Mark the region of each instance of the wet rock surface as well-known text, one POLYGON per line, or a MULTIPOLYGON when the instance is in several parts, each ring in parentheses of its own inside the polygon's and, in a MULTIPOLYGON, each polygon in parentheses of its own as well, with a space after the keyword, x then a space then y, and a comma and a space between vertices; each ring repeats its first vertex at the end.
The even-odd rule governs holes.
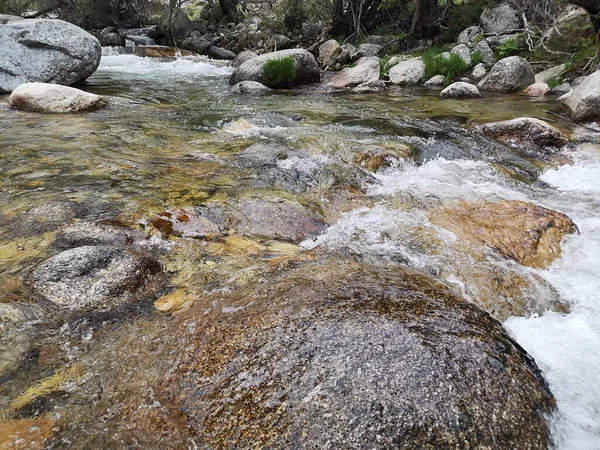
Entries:
POLYGON ((23 83, 35 82, 71 85, 81 81, 92 75, 99 65, 101 56, 101 45, 95 37, 76 26, 60 20, 33 19, 12 21, 0 26, 0 40, 3 44, 3 50, 0 56, 0 92, 10 92, 23 83))
POLYGON ((524 265, 537 268, 546 268, 561 254, 560 244, 564 237, 577 232, 577 228, 571 219, 562 213, 532 204, 516 201, 502 201, 496 202, 462 203, 433 215, 432 222, 447 228, 459 236, 465 236, 480 242, 496 250, 506 257, 524 265))
POLYGON ((110 245, 123 246, 128 245, 145 240, 147 237, 145 233, 139 230, 135 230, 117 221, 101 221, 99 222, 79 222, 62 229, 58 235, 55 244, 60 248, 69 248, 98 245, 110 245))
POLYGON ((196 433, 198 445, 205 448, 226 448, 234 441, 238 446, 255 445, 262 447, 361 448, 434 448, 482 446, 535 449, 548 448, 550 437, 545 415, 553 409, 554 399, 533 360, 506 334, 499 323, 430 277, 403 268, 385 269, 356 264, 309 266, 276 283, 256 286, 241 294, 214 296, 213 301, 226 307, 210 328, 198 324, 197 339, 180 365, 180 374, 168 380, 169 391, 196 433))
POLYGON ((508 145, 515 147, 522 148, 526 155, 536 157, 543 157, 551 155, 564 146, 570 141, 566 134, 543 120, 532 118, 519 118, 513 120, 490 123, 482 125, 481 128, 484 134, 508 145))
POLYGON ((102 245, 104 246, 84 246, 67 250, 43 262, 32 271, 27 281, 32 290, 43 299, 53 303, 58 306, 72 311, 91 310, 107 310, 124 303, 138 300, 146 295, 150 295, 160 281, 162 270, 160 263, 154 259, 141 253, 119 247, 102 245))

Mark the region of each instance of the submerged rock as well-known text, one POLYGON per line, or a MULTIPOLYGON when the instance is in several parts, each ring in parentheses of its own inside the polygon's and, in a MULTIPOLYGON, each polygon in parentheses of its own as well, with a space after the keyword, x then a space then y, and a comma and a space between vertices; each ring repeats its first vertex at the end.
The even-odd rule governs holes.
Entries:
POLYGON ((265 93, 273 90, 258 82, 250 81, 244 81, 239 83, 231 87, 231 92, 243 94, 252 94, 265 93))
POLYGON ((357 86, 364 83, 373 82, 379 80, 380 74, 380 59, 377 57, 364 57, 359 59, 355 67, 346 68, 332 78, 329 84, 336 88, 341 88, 357 86))
POLYGON ((372 172, 376 172, 384 168, 398 165, 404 161, 409 160, 412 156, 413 149, 409 146, 400 144, 395 148, 367 148, 354 156, 354 162, 372 172))
POLYGON ((124 225, 116 221, 102 221, 100 222, 82 222, 76 223, 65 228, 58 234, 56 241, 56 245, 61 248, 69 248, 96 245, 128 245, 147 239, 146 234, 140 230, 135 230, 124 225))
POLYGON ((481 97, 479 90, 475 85, 469 83, 463 82, 455 82, 440 92, 440 97, 445 98, 476 98, 481 97))
POLYGON ((106 99, 97 95, 80 90, 72 87, 43 83, 27 83, 19 86, 12 92, 9 98, 9 107, 16 109, 38 112, 65 113, 79 112, 83 111, 100 109, 106 106, 108 103, 106 99))
POLYGON ((123 303, 138 300, 145 295, 149 295, 159 282, 162 268, 159 262, 144 254, 112 246, 85 246, 67 250, 43 262, 35 268, 28 278, 28 283, 34 292, 42 298, 70 311, 91 310, 106 310, 123 303))
POLYGON ((513 56, 503 59, 496 63, 490 71, 478 85, 479 89, 484 90, 498 92, 514 92, 525 88, 535 82, 535 75, 529 63, 521 57, 517 56, 513 56))
POLYGON ((54 421, 49 418, 44 418, 40 417, 35 419, 17 419, 5 421, 0 421, 0 448, 5 449, 20 449, 39 450, 46 448, 45 444, 51 437, 53 433, 54 421))
POLYGON ((461 237, 474 240, 495 249, 503 255, 523 265, 538 268, 548 267, 561 254, 560 243, 565 236, 577 232, 577 227, 570 218, 559 212, 536 205, 518 201, 462 203, 437 213, 432 218, 432 222, 444 227, 461 237))
POLYGON ((542 120, 533 118, 524 117, 511 120, 490 123, 482 125, 481 129, 485 135, 511 146, 522 148, 525 152, 531 156, 538 157, 543 156, 549 153, 554 153, 556 149, 565 146, 569 141, 568 136, 564 133, 546 122, 542 120))
POLYGON ((385 82, 381 80, 372 81, 363 83, 352 89, 352 92, 357 93, 378 93, 383 92, 387 90, 387 86, 385 82))
POLYGON ((229 80, 230 85, 234 85, 242 81, 257 81, 271 88, 270 81, 265 76, 263 72, 264 66, 268 61, 278 60, 290 57, 294 59, 295 74, 291 82, 292 86, 315 83, 320 81, 320 71, 315 59, 308 51, 300 49, 290 49, 264 54, 245 62, 235 69, 229 80))
POLYGON ((0 26, 0 42, 2 42, 2 52, 0 52, 0 92, 10 92, 23 83, 35 82, 71 85, 84 80, 94 73, 100 63, 101 53, 101 46, 96 38, 79 27, 60 20, 35 19, 12 21, 0 26))
POLYGON ((222 312, 210 319, 210 327, 199 323, 188 354, 167 383, 172 397, 195 431, 196 443, 203 448, 222 448, 234 441, 238 447, 256 446, 262 448, 460 448, 473 446, 500 449, 547 449, 551 442, 547 417, 556 403, 534 361, 518 346, 497 321, 430 277, 402 267, 390 269, 344 263, 335 265, 308 266, 275 283, 261 284, 238 293, 213 296, 213 304, 223 305, 222 312))
POLYGON ((400 62, 389 69, 389 77, 392 84, 401 85, 414 85, 419 83, 425 75, 425 66, 421 58, 416 58, 400 62))

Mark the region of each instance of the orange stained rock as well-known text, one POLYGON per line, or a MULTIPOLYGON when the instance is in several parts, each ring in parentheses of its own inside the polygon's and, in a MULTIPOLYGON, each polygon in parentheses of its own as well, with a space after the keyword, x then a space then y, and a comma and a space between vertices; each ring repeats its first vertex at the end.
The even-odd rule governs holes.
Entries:
POLYGON ((46 441, 51 437, 53 422, 51 419, 41 418, 36 419, 21 419, 4 422, 0 422, 0 450, 10 450, 25 449, 32 450, 43 449, 46 441))
POLYGON ((493 248, 506 257, 514 260, 521 264, 536 268, 546 268, 561 254, 560 243, 565 236, 577 232, 577 227, 569 217, 562 213, 536 205, 524 202, 503 200, 498 202, 486 201, 471 203, 462 202, 452 207, 432 212, 430 220, 434 223, 448 229, 458 236, 466 240, 475 241, 493 248))

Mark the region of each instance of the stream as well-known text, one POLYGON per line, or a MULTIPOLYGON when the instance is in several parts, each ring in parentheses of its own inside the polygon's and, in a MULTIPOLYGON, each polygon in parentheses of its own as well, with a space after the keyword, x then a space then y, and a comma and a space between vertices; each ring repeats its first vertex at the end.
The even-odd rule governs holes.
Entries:
MULTIPOLYGON (((174 274, 171 286, 214 291, 240 288, 261 275, 264 265, 272 256, 294 258, 313 250, 386 267, 402 263, 440 278, 470 300, 480 295, 490 297, 488 309, 536 360, 557 400, 558 409, 552 419, 554 440, 560 450, 600 449, 600 301, 600 145, 585 143, 571 145, 552 161, 535 161, 492 142, 474 129, 478 124, 526 116, 537 117, 569 130, 573 126, 559 115, 557 102, 550 99, 532 99, 518 95, 489 95, 477 100, 441 100, 434 89, 393 87, 384 94, 353 94, 316 86, 258 96, 229 93, 228 76, 233 69, 213 61, 191 58, 161 60, 105 53, 98 70, 82 88, 110 99, 107 109, 76 115, 47 115, 9 110, 6 96, 0 98, 0 282, 4 287, 0 303, 30 300, 20 297, 23 276, 33 267, 57 251, 51 246, 59 228, 74 218, 59 208, 40 222, 33 213, 53 205, 82 205, 74 217, 87 221, 116 219, 148 231, 156 214, 207 202, 241 197, 245 193, 265 192, 324 206, 328 230, 320 236, 296 244, 251 239, 217 249, 202 247, 202 254, 219 251, 219 258, 199 257, 198 240, 182 239, 165 264, 174 274), (455 205, 457 201, 522 200, 567 214, 580 230, 563 241, 562 256, 546 269, 531 269, 492 254, 479 258, 464 255, 452 234, 430 221, 430 212, 455 205), (494 304, 494 296, 470 276, 472 271, 491 271, 511 274, 531 284, 509 307, 494 304), (351 169, 356 151, 376 146, 396 150, 411 147, 414 156, 375 173, 351 169), (265 169, 238 156, 257 143, 264 148, 288 149, 286 158, 265 169), (553 307, 552 294, 568 305, 569 312, 553 307), (528 314, 513 315, 520 305, 534 302, 528 314), (359 186, 351 196, 343 186, 359 186)), ((119 352, 109 327, 105 331, 86 322, 55 328, 39 318, 28 323, 28 330, 41 344, 41 354, 53 362, 41 367, 31 364, 19 374, 8 377, 0 388, 0 417, 8 417, 8 404, 36 380, 48 376, 59 361, 75 361, 89 353, 106 367, 119 352)), ((158 327, 163 318, 150 309, 140 312, 141 318, 130 333, 158 327)), ((129 324, 114 327, 122 340, 129 324)), ((73 431, 75 443, 86 433, 73 431)), ((152 229, 157 242, 164 236, 152 229)))

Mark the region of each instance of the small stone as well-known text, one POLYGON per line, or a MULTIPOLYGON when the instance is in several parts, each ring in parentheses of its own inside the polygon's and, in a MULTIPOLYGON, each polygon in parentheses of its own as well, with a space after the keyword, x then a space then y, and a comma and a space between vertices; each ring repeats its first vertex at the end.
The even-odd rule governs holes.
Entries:
POLYGON ((443 86, 446 82, 446 77, 442 75, 435 75, 425 82, 424 85, 427 87, 436 87, 443 86))
POLYGON ((549 86, 545 83, 535 83, 525 88, 524 93, 530 96, 535 97, 542 97, 549 93, 551 91, 550 90, 549 86))
POLYGON ((484 63, 480 63, 475 66, 475 67, 472 72, 472 76, 475 80, 479 80, 485 77, 487 73, 487 70, 484 63))
POLYGON ((260 94, 272 91, 273 90, 269 88, 260 83, 253 81, 243 81, 231 87, 231 92, 243 94, 260 94))
POLYGON ((455 82, 440 92, 440 97, 445 98, 474 98, 481 97, 479 90, 476 86, 469 83, 463 82, 455 82))

